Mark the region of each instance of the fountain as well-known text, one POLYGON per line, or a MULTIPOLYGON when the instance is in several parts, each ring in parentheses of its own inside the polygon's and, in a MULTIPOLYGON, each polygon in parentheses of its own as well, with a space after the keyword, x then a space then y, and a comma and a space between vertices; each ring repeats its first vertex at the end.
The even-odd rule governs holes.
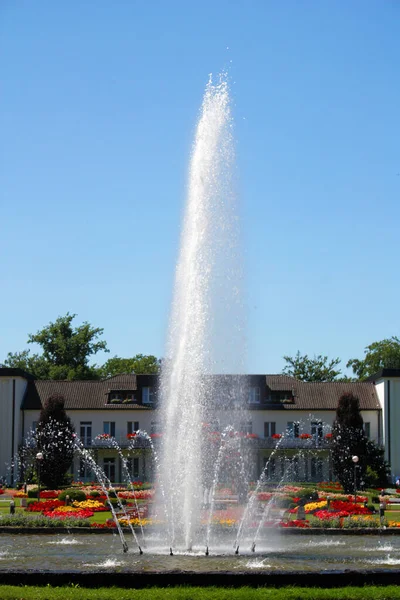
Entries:
POLYGON ((161 419, 164 431, 160 467, 160 483, 167 497, 168 533, 167 545, 171 547, 180 546, 188 550, 195 543, 204 488, 207 484, 210 452, 201 424, 215 422, 219 403, 227 393, 243 406, 245 382, 239 378, 224 389, 212 375, 218 372, 243 373, 243 321, 241 313, 240 272, 236 210, 232 179, 233 149, 232 122, 227 78, 224 74, 215 85, 210 78, 207 85, 196 133, 191 160, 187 200, 171 315, 169 340, 161 377, 161 419))

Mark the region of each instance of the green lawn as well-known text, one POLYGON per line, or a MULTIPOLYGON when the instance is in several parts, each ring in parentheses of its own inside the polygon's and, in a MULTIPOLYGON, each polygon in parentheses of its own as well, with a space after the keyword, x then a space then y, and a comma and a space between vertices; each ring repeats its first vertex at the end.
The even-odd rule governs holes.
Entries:
POLYGON ((151 588, 143 589, 103 588, 93 589, 83 588, 73 586, 60 588, 25 586, 0 586, 0 596, 2 600, 154 600, 294 600, 400 600, 400 586, 384 586, 380 587, 370 586, 358 588, 352 587, 328 589, 318 588, 250 588, 246 587, 237 589, 208 587, 151 588))

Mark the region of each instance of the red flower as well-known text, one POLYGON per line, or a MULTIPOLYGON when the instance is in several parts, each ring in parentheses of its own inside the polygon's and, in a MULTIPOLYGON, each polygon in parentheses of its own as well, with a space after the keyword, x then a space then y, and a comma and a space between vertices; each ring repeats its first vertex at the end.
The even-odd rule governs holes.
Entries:
POLYGON ((281 439, 282 435, 280 434, 275 433, 274 435, 273 433, 272 437, 271 435, 272 439, 281 439))
POLYGON ((39 502, 39 501, 31 503, 27 506, 26 510, 29 512, 36 512, 51 511, 61 506, 65 506, 65 502, 56 499, 54 500, 48 500, 44 502, 39 502))
POLYGON ((127 439, 134 439, 136 437, 136 433, 128 433, 127 435, 127 439))
POLYGON ((299 435, 299 438, 302 439, 310 439, 312 437, 311 434, 305 433, 303 433, 299 435))
POLYGON ((325 435, 325 439, 330 439, 334 436, 333 435, 332 433, 328 433, 325 435))
POLYGON ((280 522, 279 525, 281 527, 288 528, 292 527, 305 528, 310 527, 309 521, 305 520, 292 520, 290 521, 284 522, 280 522))

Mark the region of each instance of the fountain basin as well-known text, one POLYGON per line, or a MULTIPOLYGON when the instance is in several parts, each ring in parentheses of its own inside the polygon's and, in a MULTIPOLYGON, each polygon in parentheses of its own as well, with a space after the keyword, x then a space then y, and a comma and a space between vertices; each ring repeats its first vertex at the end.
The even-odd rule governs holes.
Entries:
POLYGON ((34 533, 27 534, 1 533, 0 573, 24 570, 28 571, 69 572, 81 573, 99 571, 137 574, 141 573, 186 572, 206 573, 215 572, 254 572, 266 575, 281 572, 313 573, 352 570, 400 570, 400 536, 392 535, 390 530, 385 530, 383 535, 324 533, 316 536, 302 530, 300 535, 292 535, 285 532, 269 530, 268 536, 258 540, 255 553, 245 541, 236 556, 230 538, 209 548, 209 556, 205 556, 204 545, 195 544, 191 552, 175 549, 171 557, 160 537, 149 536, 144 547, 144 554, 140 556, 132 538, 128 538, 129 552, 124 555, 118 535, 114 534, 101 536, 75 531, 45 535, 34 533))

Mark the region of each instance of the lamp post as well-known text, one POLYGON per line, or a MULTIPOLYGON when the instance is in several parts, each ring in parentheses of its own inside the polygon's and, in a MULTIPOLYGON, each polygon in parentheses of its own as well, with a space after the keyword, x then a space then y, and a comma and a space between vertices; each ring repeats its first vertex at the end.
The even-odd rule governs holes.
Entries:
POLYGON ((354 465, 354 503, 356 503, 357 495, 357 464, 359 461, 359 457, 356 455, 352 456, 352 458, 354 465))
POLYGON ((40 494, 41 478, 40 480, 41 474, 40 470, 41 468, 41 461, 43 460, 44 456, 42 452, 38 452, 36 455, 37 464, 38 484, 38 502, 40 502, 40 494))

